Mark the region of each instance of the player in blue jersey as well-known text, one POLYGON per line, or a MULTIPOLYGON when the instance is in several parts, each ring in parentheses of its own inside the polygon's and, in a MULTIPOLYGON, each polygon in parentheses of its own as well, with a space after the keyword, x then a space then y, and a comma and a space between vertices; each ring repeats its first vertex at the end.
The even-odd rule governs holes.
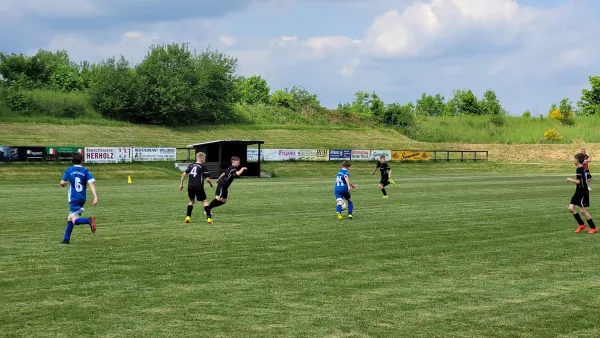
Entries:
POLYGON ((337 174, 334 189, 334 194, 336 199, 337 205, 336 207, 337 217, 340 221, 343 219, 342 214, 342 206, 345 199, 348 203, 348 215, 349 219, 353 219, 353 203, 351 197, 350 190, 356 188, 356 185, 352 184, 349 179, 350 173, 350 169, 351 165, 349 161, 345 161, 342 163, 342 167, 337 174))
POLYGON ((98 202, 95 186, 94 184, 95 180, 90 171, 82 166, 83 156, 79 151, 72 154, 72 167, 66 169, 60 182, 61 187, 68 187, 68 198, 70 209, 67 221, 67 226, 62 244, 69 244, 71 235, 74 225, 80 225, 85 224, 90 226, 92 232, 96 233, 96 228, 95 215, 88 218, 82 218, 80 217, 84 210, 83 207, 86 201, 86 189, 88 184, 93 195, 93 199, 92 206, 95 206, 98 202))

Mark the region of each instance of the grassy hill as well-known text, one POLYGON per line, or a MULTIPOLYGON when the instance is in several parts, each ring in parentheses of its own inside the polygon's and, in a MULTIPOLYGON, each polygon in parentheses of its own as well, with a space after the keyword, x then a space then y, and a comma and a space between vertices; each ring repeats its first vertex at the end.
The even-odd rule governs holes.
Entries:
POLYGON ((216 127, 210 126, 185 129, 172 129, 161 127, 120 124, 61 124, 0 122, 0 145, 39 146, 81 145, 86 146, 142 146, 165 147, 184 147, 191 143, 222 139, 259 139, 265 141, 265 148, 296 148, 329 149, 336 148, 359 149, 432 150, 489 150, 491 161, 523 161, 536 163, 567 160, 584 145, 592 155, 600 151, 600 144, 580 142, 573 142, 566 144, 505 144, 449 142, 433 143, 414 141, 399 132, 390 129, 334 127, 329 125, 317 126, 294 125, 290 126, 224 126, 216 127))

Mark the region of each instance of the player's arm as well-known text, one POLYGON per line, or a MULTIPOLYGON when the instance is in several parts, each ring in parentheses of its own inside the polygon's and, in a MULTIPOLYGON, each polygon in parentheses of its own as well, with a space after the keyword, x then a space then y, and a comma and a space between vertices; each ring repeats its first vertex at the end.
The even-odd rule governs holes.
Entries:
POLYGON ((353 184, 350 181, 348 176, 344 176, 344 178, 348 186, 354 189, 357 186, 353 184))
POLYGON ((184 186, 185 176, 186 178, 187 174, 186 172, 183 172, 181 176, 180 184, 179 189, 180 190, 182 190, 184 186))
POLYGON ((373 176, 374 174, 378 169, 380 167, 377 165, 374 169, 372 173, 373 176))
POLYGON ((66 187, 68 183, 68 175, 66 171, 64 172, 66 173, 64 173, 62 178, 60 182, 60 186, 62 187, 66 187))
POLYGON ((212 182, 210 178, 210 174, 209 171, 205 171, 206 176, 205 181, 211 186, 209 187, 213 187, 213 186, 212 182))
POLYGON ((92 182, 90 183, 89 184, 90 190, 91 190, 93 195, 93 199, 92 206, 93 206, 97 205, 98 201, 95 185, 96 184, 92 182))
POLYGON ((586 160, 583 162, 588 163, 592 161, 591 156, 588 156, 586 160))
POLYGON ((390 168, 388 168, 388 179, 391 179, 392 177, 392 169, 390 168))
POLYGON ((247 170, 247 168, 245 167, 243 167, 239 170, 235 172, 236 176, 240 176, 243 172, 247 170))
POLYGON ((578 179, 567 178, 567 182, 568 182, 576 184, 580 184, 580 180, 578 179))
POLYGON ((217 180, 217 183, 225 176, 226 172, 224 172, 217 178, 216 182, 217 180))

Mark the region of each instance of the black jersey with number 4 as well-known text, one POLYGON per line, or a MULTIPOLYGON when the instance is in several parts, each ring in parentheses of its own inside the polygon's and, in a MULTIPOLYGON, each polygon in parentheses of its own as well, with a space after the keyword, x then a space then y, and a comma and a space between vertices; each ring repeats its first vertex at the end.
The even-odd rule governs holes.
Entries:
POLYGON ((226 171, 224 177, 220 182, 223 188, 227 189, 231 184, 237 176, 236 171, 237 173, 238 167, 234 166, 230 166, 226 171))
POLYGON ((188 185, 188 189, 204 188, 204 182, 207 177, 209 177, 209 172, 206 167, 199 163, 194 163, 187 168, 185 172, 189 177, 188 185))
POLYGON ((389 172, 387 172, 391 169, 389 166, 386 162, 382 163, 381 162, 377 162, 377 164, 376 168, 380 170, 381 176, 381 178, 386 178, 389 176, 389 172))
POLYGON ((576 175, 577 175, 576 179, 579 180, 579 184, 577 184, 576 192, 583 193, 588 193, 588 184, 587 180, 588 180, 584 166, 578 166, 576 170, 576 175))

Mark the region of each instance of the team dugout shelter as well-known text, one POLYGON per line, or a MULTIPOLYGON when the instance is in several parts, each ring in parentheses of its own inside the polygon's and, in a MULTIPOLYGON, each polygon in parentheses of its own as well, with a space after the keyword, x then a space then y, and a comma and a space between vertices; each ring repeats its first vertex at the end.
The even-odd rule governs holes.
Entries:
POLYGON ((212 178, 218 178, 231 164, 231 157, 236 156, 240 158, 240 167, 247 167, 247 171, 241 176, 246 177, 260 177, 261 170, 260 169, 261 165, 260 150, 265 141, 258 140, 219 140, 189 145, 186 147, 194 149, 194 155, 200 152, 206 153, 206 159, 205 166, 209 171, 212 178), (248 162, 248 146, 258 145, 258 161, 248 162))

